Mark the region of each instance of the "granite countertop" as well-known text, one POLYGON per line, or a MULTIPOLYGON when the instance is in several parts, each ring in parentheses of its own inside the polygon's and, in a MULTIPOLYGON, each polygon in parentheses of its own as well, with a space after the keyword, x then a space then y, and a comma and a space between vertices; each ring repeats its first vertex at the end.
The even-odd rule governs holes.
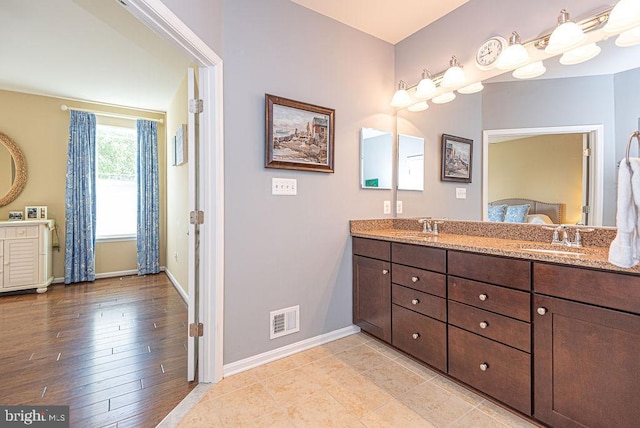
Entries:
POLYGON ((568 247, 549 244, 550 240, 532 240, 532 238, 549 235, 551 233, 539 227, 534 228, 529 225, 523 225, 518 229, 511 230, 513 239, 504 236, 504 233, 495 233, 498 225, 479 222, 460 222, 448 221, 440 228, 444 230, 437 235, 423 233, 420 228, 414 227, 410 229, 401 227, 418 223, 414 220, 400 223, 396 220, 359 220, 351 222, 351 235, 355 237, 368 238, 440 248, 450 250, 457 250, 523 259, 607 270, 640 275, 640 265, 633 268, 621 268, 608 262, 609 244, 615 235, 615 229, 602 228, 596 236, 591 238, 591 246, 586 241, 583 247, 568 247), (488 229, 484 231, 490 236, 482 236, 484 226, 488 229), (562 252, 556 254, 550 251, 562 252), (446 230, 447 222, 450 227, 446 230))

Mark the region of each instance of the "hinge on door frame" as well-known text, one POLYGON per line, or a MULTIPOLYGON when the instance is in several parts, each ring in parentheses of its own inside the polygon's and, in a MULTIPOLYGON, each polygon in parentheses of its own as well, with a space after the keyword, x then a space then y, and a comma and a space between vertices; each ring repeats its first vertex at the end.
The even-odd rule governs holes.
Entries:
POLYGON ((192 323, 190 324, 189 325, 189 336, 192 337, 202 337, 203 335, 203 323, 192 323))
POLYGON ((203 224, 204 222, 204 213, 205 212, 197 210, 199 211, 191 211, 189 216, 190 218, 190 224, 203 224))
POLYGON ((189 113, 196 114, 202 113, 203 111, 203 100, 201 99, 189 99, 189 113))
POLYGON ((586 205, 584 206, 582 206, 582 213, 587 214, 591 213, 590 212, 590 206, 586 205))
POLYGON ((583 150, 583 156, 585 157, 589 157, 591 154, 591 150, 588 148, 583 150))

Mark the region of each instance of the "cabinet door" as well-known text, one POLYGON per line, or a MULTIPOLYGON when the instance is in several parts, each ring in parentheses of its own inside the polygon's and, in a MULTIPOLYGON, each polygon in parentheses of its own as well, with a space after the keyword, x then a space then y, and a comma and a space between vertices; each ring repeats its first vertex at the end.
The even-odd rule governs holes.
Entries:
POLYGON ((25 239, 12 239, 4 241, 4 288, 18 287, 38 283, 38 278, 39 267, 38 258, 38 238, 27 238, 25 239))
POLYGON ((534 399, 535 406, 534 417, 547 424, 556 427, 637 427, 640 422, 640 316, 554 298, 535 295, 534 300, 534 369, 535 376, 534 399))
POLYGON ((387 342, 391 342, 391 296, 390 263, 388 262, 355 255, 353 259, 353 322, 363 330, 387 342))

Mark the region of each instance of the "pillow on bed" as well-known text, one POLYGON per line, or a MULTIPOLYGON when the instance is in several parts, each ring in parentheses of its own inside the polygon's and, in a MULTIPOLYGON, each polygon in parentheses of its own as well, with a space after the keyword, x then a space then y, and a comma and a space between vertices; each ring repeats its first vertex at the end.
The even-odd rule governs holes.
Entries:
POLYGON ((507 205, 503 204, 504 205, 488 205, 488 220, 492 222, 502 222, 504 221, 507 205))
POLYGON ((526 222, 532 224, 553 224, 553 223, 549 216, 548 216, 544 214, 531 214, 526 216, 526 222))
POLYGON ((524 223, 526 217, 530 208, 530 204, 526 204, 522 205, 512 205, 508 206, 506 212, 504 221, 514 223, 524 223))

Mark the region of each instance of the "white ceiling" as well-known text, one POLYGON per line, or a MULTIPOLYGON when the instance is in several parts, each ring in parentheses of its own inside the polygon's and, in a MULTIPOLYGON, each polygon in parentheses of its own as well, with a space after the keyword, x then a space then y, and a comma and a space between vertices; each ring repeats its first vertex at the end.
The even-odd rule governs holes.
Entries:
POLYGON ((417 0, 290 0, 293 2, 388 42, 395 44, 464 4, 470 0, 441 0, 437 1, 417 0))
POLYGON ((0 89, 91 101, 158 111, 165 111, 186 74, 188 59, 141 23, 115 0, 0 0, 0 89))

